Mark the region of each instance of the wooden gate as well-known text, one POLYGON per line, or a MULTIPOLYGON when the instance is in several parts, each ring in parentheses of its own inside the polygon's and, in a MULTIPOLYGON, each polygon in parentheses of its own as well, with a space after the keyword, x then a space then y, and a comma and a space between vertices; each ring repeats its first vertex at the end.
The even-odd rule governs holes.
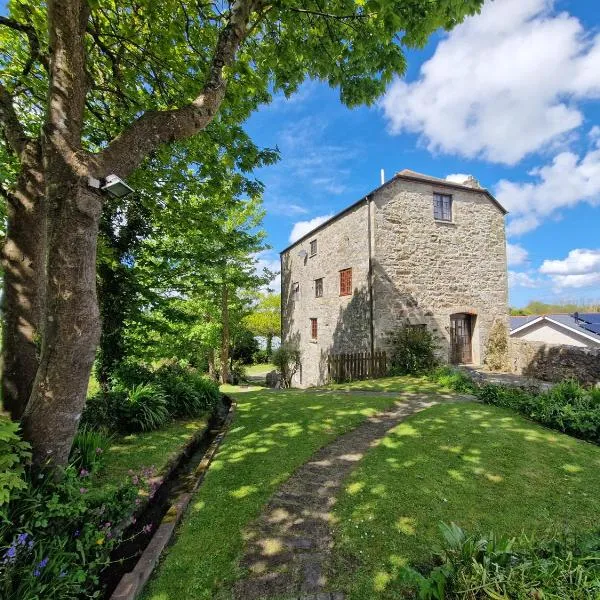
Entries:
POLYGON ((472 316, 468 314, 457 314, 451 316, 451 362, 455 364, 468 364, 472 362, 472 316))
POLYGON ((385 351, 371 353, 346 353, 328 356, 328 372, 329 380, 338 383, 371 378, 384 377, 387 373, 387 359, 385 351))

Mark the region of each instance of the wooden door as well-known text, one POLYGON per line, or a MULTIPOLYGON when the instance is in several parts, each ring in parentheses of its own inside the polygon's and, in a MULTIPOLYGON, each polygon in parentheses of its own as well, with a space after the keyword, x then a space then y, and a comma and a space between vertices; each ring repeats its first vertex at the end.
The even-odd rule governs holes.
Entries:
POLYGON ((451 315, 451 362, 455 364, 467 364, 472 362, 472 337, 471 332, 472 330, 471 315, 465 314, 451 315))

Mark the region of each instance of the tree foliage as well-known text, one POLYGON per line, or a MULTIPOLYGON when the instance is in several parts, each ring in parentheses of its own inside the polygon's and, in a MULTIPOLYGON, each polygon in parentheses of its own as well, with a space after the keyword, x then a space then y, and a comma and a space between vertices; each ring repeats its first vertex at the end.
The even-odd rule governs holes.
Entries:
MULTIPOLYGON (((110 173, 135 180, 137 170, 155 161, 171 170, 175 152, 192 152, 187 164, 203 165, 187 175, 187 180, 207 174, 216 182, 220 174, 245 169, 257 160, 251 153, 207 153, 207 163, 199 145, 187 141, 197 138, 228 148, 243 140, 240 124, 276 90, 291 95, 307 77, 338 87, 342 101, 349 106, 374 102, 394 76, 405 72, 404 47, 423 45, 437 28, 449 28, 479 9, 484 0, 338 0, 305 2, 250 0, 203 4, 184 0, 144 1, 49 0, 45 3, 17 0, 9 2, 9 16, 0 18, 0 123, 5 141, 0 148, 0 161, 10 165, 2 171, 3 194, 8 200, 7 236, 2 260, 5 267, 4 336, 5 391, 17 409, 25 406, 23 421, 25 435, 32 443, 34 461, 65 464, 85 399, 87 383, 101 329, 95 283, 97 241, 104 201, 99 184, 110 173)), ((227 298, 240 273, 238 256, 220 265, 222 337, 227 339, 227 298)))

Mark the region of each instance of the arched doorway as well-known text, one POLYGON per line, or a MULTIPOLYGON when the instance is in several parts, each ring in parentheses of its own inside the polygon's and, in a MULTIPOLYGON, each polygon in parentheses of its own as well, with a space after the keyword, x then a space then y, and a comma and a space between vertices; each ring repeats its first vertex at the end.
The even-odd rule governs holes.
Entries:
POLYGON ((476 315, 465 313, 456 313, 451 315, 450 342, 450 361, 454 364, 469 364, 473 362, 473 350, 472 345, 473 331, 476 315))

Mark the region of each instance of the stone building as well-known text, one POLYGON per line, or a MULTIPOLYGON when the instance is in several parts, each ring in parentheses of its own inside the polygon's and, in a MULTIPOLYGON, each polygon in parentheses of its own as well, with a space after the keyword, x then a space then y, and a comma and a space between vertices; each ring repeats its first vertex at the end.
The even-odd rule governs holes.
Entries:
POLYGON ((404 169, 385 183, 295 242, 281 253, 282 292, 282 339, 297 346, 301 352, 302 367, 295 379, 295 384, 303 387, 322 384, 327 381, 327 359, 330 354, 386 350, 388 333, 402 323, 427 327, 438 338, 440 358, 445 362, 483 364, 489 332, 498 319, 507 326, 507 273, 504 220, 506 212, 493 196, 472 178, 459 185, 404 169))

